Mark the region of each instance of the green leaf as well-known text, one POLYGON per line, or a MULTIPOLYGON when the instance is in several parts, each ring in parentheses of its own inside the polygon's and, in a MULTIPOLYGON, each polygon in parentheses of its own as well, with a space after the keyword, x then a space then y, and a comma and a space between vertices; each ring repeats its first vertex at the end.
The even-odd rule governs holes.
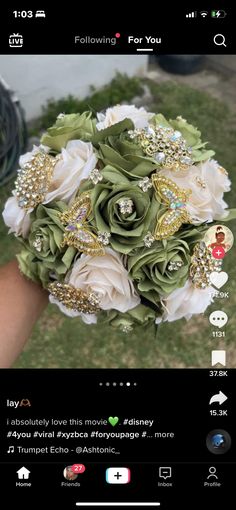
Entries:
POLYGON ((236 208, 232 208, 227 210, 228 214, 227 216, 221 219, 220 218, 220 222, 226 222, 231 221, 236 219, 236 208))
POLYGON ((93 136, 90 141, 96 146, 98 146, 98 143, 105 140, 107 137, 117 135, 115 136, 119 135, 124 131, 131 130, 135 129, 132 121, 131 120, 127 118, 105 129, 99 131, 95 134, 93 136))
POLYGON ((113 184, 118 184, 125 183, 129 184, 129 180, 125 175, 120 172, 115 168, 110 165, 107 165, 101 172, 105 180, 106 180, 113 184))
POLYGON ((65 265, 67 269, 70 269, 72 263, 76 253, 77 253, 76 249, 73 247, 68 247, 68 248, 62 258, 62 261, 64 265, 65 265))
POLYGON ((192 155, 191 155, 194 162, 198 162, 205 161, 211 158, 215 155, 215 152, 212 150, 199 150, 193 149, 192 155))
POLYGON ((100 149, 102 157, 103 162, 106 164, 110 164, 115 166, 121 169, 122 170, 131 171, 133 167, 133 163, 129 162, 124 158, 117 152, 112 148, 105 144, 100 144, 100 149))
POLYGON ((152 124, 156 125, 160 125, 164 127, 171 127, 170 123, 167 120, 162 114, 157 114, 153 116, 150 122, 152 124))

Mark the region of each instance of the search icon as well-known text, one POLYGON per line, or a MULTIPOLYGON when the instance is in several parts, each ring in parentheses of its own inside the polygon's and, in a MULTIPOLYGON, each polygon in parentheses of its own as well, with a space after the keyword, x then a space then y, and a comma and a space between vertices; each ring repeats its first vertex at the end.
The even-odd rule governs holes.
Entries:
POLYGON ((222 34, 216 34, 213 39, 214 43, 217 45, 222 45, 226 47, 225 40, 225 36, 222 34))

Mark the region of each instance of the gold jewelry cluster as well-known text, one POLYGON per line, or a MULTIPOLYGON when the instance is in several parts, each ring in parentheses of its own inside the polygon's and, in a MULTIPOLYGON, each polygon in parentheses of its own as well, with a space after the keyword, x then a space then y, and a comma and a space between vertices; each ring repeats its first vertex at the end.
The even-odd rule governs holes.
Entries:
POLYGON ((167 207, 166 211, 157 221, 154 236, 155 240, 160 240, 168 238, 177 232, 184 223, 191 224, 191 218, 186 209, 187 201, 191 194, 191 189, 183 189, 179 187, 170 179, 169 179, 156 173, 152 175, 152 183, 156 192, 157 198, 161 200, 167 207))
POLYGON ((15 191, 14 193, 18 202, 18 206, 26 210, 33 209, 39 204, 42 203, 49 189, 55 165, 58 161, 58 157, 54 158, 43 151, 39 151, 27 162, 19 169, 17 178, 15 184, 15 191))
POLYGON ((58 282, 54 282, 49 284, 48 289, 51 295, 55 297, 59 301, 68 308, 75 311, 80 312, 87 314, 93 314, 97 313, 100 309, 99 305, 100 301, 96 293, 92 292, 88 293, 71 285, 63 283, 58 282))
POLYGON ((176 171, 189 169, 187 168, 194 163, 191 157, 192 149, 187 144, 180 131, 174 129, 169 127, 159 125, 155 126, 154 125, 143 129, 137 129, 128 131, 129 136, 140 145, 143 151, 146 155, 155 159, 160 166, 176 171))
POLYGON ((91 204, 90 193, 84 192, 75 201, 70 208, 60 215, 60 221, 66 226, 63 240, 62 247, 66 245, 75 247, 79 251, 92 256, 105 254, 104 246, 100 241, 97 235, 93 234, 89 229, 87 220, 91 212, 91 204))
POLYGON ((196 244, 193 251, 190 268, 190 277, 195 288, 203 289, 211 285, 210 276, 213 271, 221 271, 222 261, 220 260, 214 259, 212 255, 211 250, 207 248, 206 244, 202 241, 196 244))

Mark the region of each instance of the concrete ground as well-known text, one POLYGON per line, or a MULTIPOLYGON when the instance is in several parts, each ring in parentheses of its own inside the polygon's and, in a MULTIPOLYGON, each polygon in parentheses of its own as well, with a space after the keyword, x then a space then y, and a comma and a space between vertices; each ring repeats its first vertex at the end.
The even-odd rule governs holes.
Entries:
POLYGON ((206 58, 204 69, 193 74, 184 75, 168 73, 159 66, 158 61, 155 57, 151 58, 148 70, 145 76, 150 79, 158 83, 162 83, 170 80, 180 84, 185 84, 197 89, 207 92, 215 98, 216 98, 227 103, 232 111, 236 112, 236 56, 227 55, 222 60, 220 57, 212 56, 206 58))

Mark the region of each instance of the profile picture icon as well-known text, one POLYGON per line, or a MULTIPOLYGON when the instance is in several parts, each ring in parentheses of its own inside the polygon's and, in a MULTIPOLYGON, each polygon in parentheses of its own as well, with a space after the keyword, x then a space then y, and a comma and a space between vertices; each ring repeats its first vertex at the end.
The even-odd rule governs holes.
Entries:
POLYGON ((73 466, 71 465, 72 466, 67 466, 63 471, 63 475, 65 479, 69 481, 73 481, 77 479, 78 475, 77 473, 76 473, 72 470, 73 466))
POLYGON ((219 248, 223 248, 225 252, 229 251, 233 245, 234 239, 233 235, 230 229, 227 227, 223 225, 215 225, 208 229, 206 233, 205 232, 204 240, 206 244, 207 247, 211 250, 219 248))

